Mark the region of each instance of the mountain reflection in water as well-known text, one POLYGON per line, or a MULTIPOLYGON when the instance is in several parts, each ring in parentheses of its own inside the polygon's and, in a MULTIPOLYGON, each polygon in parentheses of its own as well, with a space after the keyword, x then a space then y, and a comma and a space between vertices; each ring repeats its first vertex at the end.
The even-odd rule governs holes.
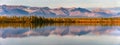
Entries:
POLYGON ((107 35, 120 36, 120 26, 108 26, 104 25, 106 26, 100 25, 92 25, 86 24, 88 25, 74 24, 0 24, 0 37, 3 38, 14 38, 21 37, 36 36, 48 36, 52 35, 61 36, 67 36, 67 35, 71 36, 75 36, 88 35, 88 34, 91 35, 107 35))

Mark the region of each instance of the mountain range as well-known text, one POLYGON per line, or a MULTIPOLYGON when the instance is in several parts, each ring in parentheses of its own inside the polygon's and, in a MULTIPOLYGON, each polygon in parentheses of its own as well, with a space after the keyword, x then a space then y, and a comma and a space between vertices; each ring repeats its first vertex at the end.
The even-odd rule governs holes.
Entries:
MULTIPOLYGON (((56 8, 42 7, 32 7, 28 6, 16 5, 0 5, 0 15, 14 16, 12 15, 17 16, 22 16, 20 15, 25 16, 36 15, 37 16, 52 17, 110 17, 119 16, 120 14, 119 10, 116 14, 115 10, 116 12, 116 8, 115 9, 113 8, 106 8, 108 9, 104 8, 105 9, 101 8, 95 8, 91 9, 83 8, 77 7, 79 8, 63 8, 65 7, 56 8)), ((120 9, 120 8, 117 8, 118 9, 120 9)))

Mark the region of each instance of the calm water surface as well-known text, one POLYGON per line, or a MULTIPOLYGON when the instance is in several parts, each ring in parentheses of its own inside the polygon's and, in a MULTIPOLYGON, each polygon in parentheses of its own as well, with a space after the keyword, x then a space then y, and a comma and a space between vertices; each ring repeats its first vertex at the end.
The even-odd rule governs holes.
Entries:
POLYGON ((84 25, 80 26, 79 25, 75 26, 77 25, 61 26, 50 25, 48 26, 38 27, 34 28, 28 27, 19 27, 7 26, 5 27, 4 25, 4 29, 2 26, 0 29, 0 45, 120 45, 120 26, 82 26, 84 25))

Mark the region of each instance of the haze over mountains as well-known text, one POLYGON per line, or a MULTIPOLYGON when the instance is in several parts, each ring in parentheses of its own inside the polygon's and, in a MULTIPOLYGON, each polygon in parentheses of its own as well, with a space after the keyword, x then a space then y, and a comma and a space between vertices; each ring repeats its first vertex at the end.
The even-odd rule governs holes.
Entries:
POLYGON ((58 16, 63 17, 116 17, 120 16, 120 8, 119 7, 117 8, 92 8, 94 9, 80 8, 81 7, 77 8, 63 8, 65 7, 56 8, 42 7, 37 7, 23 6, 9 5, 1 5, 0 8, 0 15, 14 16, 13 15, 19 16, 23 15, 21 16, 27 16, 34 15, 38 16, 51 17, 60 17, 58 16))

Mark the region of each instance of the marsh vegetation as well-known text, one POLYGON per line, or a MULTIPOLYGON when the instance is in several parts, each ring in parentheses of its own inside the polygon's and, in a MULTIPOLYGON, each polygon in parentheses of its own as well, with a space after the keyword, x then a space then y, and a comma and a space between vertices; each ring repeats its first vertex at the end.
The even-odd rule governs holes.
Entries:
POLYGON ((65 18, 60 17, 52 18, 48 18, 37 16, 0 16, 0 23, 113 23, 111 24, 116 23, 120 23, 120 18, 119 17, 115 18, 67 18, 63 17, 65 18))

